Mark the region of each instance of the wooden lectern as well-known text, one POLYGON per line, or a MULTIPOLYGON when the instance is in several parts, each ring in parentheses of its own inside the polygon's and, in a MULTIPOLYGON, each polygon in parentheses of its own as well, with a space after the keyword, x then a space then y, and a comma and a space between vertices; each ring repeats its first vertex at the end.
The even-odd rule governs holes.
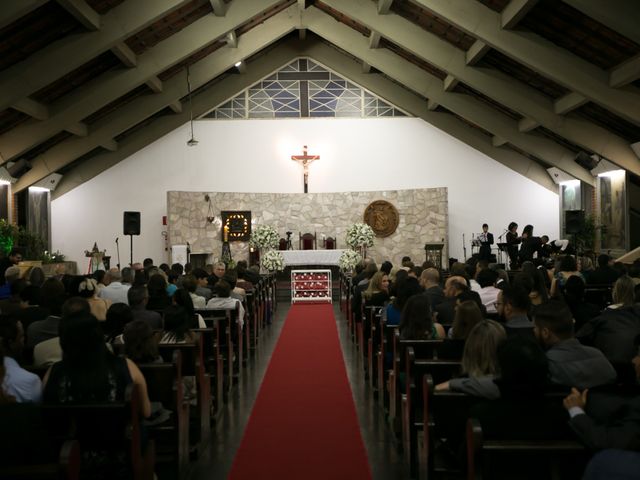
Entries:
POLYGON ((444 245, 443 243, 426 243, 425 245, 426 261, 433 263, 438 270, 442 270, 442 252, 444 245))

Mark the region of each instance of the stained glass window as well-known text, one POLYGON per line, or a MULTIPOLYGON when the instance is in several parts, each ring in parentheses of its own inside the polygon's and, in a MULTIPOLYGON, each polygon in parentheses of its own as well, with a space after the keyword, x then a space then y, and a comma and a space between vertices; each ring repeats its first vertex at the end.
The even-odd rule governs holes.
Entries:
POLYGON ((271 75, 263 79, 199 118, 232 119, 334 117, 403 117, 408 115, 374 94, 349 81, 318 63, 308 58, 298 58, 271 75))

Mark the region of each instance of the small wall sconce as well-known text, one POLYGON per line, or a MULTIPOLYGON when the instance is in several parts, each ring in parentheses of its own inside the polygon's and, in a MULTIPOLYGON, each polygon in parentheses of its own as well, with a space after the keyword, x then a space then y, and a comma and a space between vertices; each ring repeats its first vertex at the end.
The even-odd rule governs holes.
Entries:
POLYGON ((208 209, 206 219, 209 224, 212 224, 215 220, 214 212, 213 211, 213 207, 210 196, 206 193, 204 197, 205 202, 208 202, 208 209))

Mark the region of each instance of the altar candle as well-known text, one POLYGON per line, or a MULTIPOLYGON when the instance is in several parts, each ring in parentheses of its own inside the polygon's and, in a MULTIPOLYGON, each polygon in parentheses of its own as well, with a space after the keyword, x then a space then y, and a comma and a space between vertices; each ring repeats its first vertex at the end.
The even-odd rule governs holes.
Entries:
POLYGON ((224 231, 224 242, 227 242, 228 240, 228 233, 229 229, 228 225, 224 225, 223 229, 224 231))

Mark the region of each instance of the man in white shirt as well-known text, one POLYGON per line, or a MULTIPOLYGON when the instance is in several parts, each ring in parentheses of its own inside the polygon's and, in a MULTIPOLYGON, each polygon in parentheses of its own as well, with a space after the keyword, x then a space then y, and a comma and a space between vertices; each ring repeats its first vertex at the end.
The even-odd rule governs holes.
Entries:
POLYGON ((132 285, 122 284, 122 273, 116 268, 111 268, 106 275, 110 278, 110 283, 100 291, 99 296, 104 299, 110 300, 114 303, 123 303, 128 304, 127 292, 132 285))
POLYGON ((40 403, 42 394, 42 384, 38 376, 21 368, 16 360, 20 355, 24 347, 24 331, 21 322, 9 317, 0 318, 0 337, 2 340, 2 348, 5 354, 3 361, 5 372, 4 380, 2 384, 2 389, 4 393, 15 398, 18 403, 40 403))
POLYGON ((215 309, 219 309, 238 308, 238 325, 242 328, 244 324, 244 319, 245 311, 242 303, 237 299, 230 297, 231 289, 230 285, 224 280, 219 280, 214 287, 214 292, 217 296, 214 297, 207 303, 206 308, 215 309))
POLYGON ((481 287, 478 293, 482 302, 486 309, 487 313, 498 313, 494 304, 497 300, 500 290, 494 286, 496 281, 498 280, 498 274, 493 270, 487 268, 479 271, 477 277, 477 281, 481 287))

